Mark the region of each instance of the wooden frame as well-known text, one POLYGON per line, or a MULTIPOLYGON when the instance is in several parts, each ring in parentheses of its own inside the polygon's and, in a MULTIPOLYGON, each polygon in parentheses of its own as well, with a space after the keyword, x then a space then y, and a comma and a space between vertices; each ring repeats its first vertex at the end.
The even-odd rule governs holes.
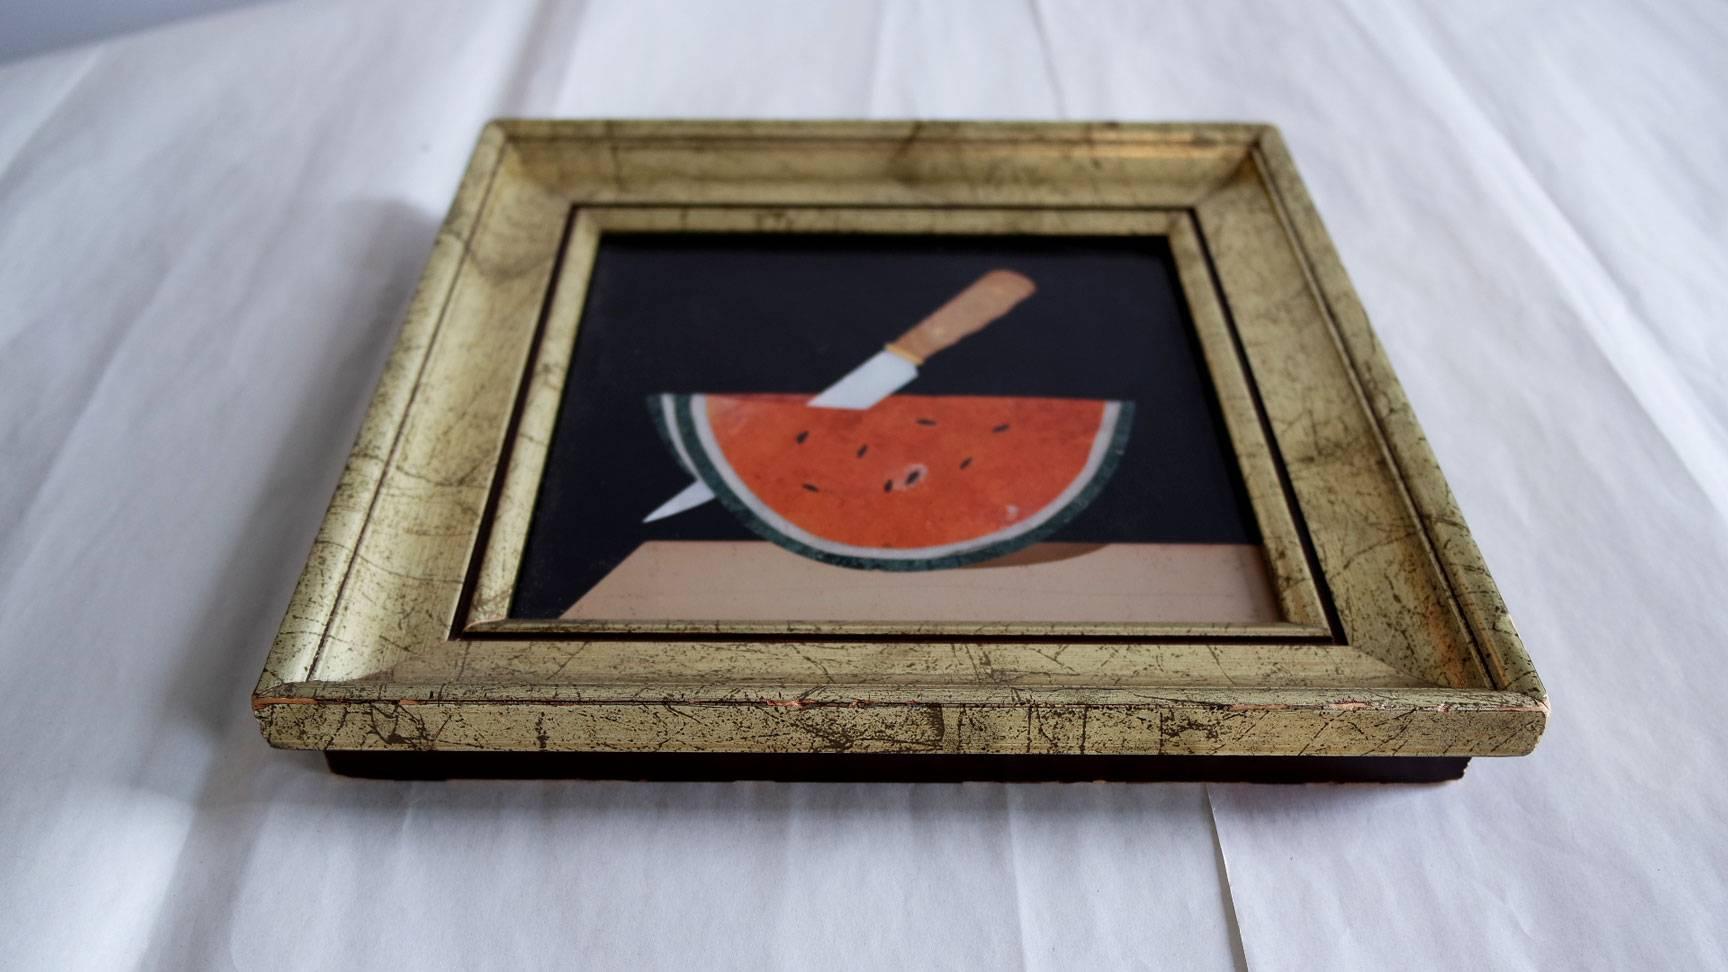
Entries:
POLYGON ((338 751, 1028 754, 1203 756, 1472 756, 1528 753, 1547 722, 1547 698, 1276 131, 1265 126, 822 123, 494 122, 483 133, 252 701, 272 745, 338 751), (1268 555, 1285 621, 1258 625, 539 622, 505 617, 596 245, 606 230, 1156 234, 1167 236, 1268 555))

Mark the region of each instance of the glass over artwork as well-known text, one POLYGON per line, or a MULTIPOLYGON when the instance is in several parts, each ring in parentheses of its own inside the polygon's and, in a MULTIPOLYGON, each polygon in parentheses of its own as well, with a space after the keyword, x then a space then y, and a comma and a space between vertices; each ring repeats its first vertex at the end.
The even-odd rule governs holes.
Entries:
POLYGON ((772 234, 609 234, 601 240, 515 590, 512 617, 543 619, 945 622, 989 621, 1258 622, 1280 619, 1259 539, 1165 242, 1159 237, 1019 237, 772 234))

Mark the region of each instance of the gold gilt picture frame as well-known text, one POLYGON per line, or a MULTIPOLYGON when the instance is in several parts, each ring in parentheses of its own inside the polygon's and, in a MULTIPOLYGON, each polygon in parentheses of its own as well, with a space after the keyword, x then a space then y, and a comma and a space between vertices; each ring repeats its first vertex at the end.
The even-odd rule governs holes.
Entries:
POLYGON ((1546 726, 1547 696, 1275 128, 1259 125, 496 121, 484 129, 251 702, 272 746, 323 751, 338 771, 383 776, 513 775, 1437 780, 1460 776, 1469 757, 1528 754, 1546 726))

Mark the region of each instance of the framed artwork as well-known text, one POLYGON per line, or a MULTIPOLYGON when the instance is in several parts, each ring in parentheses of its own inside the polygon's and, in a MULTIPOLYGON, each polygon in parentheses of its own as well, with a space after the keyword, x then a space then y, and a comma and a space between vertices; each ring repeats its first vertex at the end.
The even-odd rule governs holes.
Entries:
MULTIPOLYGON (((705 232, 627 232, 636 214, 594 215, 598 246, 580 251, 590 282, 577 320, 569 363, 551 431, 517 438, 518 459, 541 466, 533 496, 506 497, 531 508, 526 537, 500 533, 490 553, 516 566, 511 589, 481 602, 507 606, 499 618, 641 624, 919 623, 928 628, 1021 622, 1271 622, 1282 617, 1198 337, 1187 317, 1166 235, 980 235, 989 213, 934 220, 935 233, 896 233, 893 214, 824 211, 812 231, 746 232, 761 211, 726 212, 705 232)), ((1070 221, 1069 230, 1126 233, 1136 221, 1070 221)), ((552 327, 547 340, 570 344, 564 327, 552 327)))
MULTIPOLYGON (((965 756, 1029 777, 1102 772, 1095 760, 1133 757, 1146 775, 1189 775, 1207 758, 1282 773, 1425 779, 1458 775, 1469 756, 1528 752, 1546 720, 1546 699, 1278 140, 1263 126, 1153 126, 503 122, 486 130, 253 702, 273 744, 326 750, 343 770, 409 772, 432 752, 483 772, 514 752, 595 754, 679 754, 680 774, 745 756, 811 757, 843 774, 896 758, 896 775, 965 756)), ((633 755, 616 772, 641 774, 652 760, 633 755)))

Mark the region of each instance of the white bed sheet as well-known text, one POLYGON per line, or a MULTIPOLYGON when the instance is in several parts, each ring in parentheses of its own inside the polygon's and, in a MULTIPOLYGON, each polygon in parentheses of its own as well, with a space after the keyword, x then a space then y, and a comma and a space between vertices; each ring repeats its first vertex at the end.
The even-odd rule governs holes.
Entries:
POLYGON ((266 6, 0 67, 0 685, 0 935, 16 968, 654 965, 1291 968, 1455 963, 1497 968, 1723 966, 1728 746, 1718 711, 1728 584, 1728 112, 1728 10, 1717 4, 1033 3, 391 3, 266 6), (491 116, 1255 119, 1280 124, 1555 698, 1556 717, 1533 758, 1477 762, 1464 782, 1437 787, 366 783, 327 776, 316 757, 267 750, 244 703, 479 124, 491 116))

